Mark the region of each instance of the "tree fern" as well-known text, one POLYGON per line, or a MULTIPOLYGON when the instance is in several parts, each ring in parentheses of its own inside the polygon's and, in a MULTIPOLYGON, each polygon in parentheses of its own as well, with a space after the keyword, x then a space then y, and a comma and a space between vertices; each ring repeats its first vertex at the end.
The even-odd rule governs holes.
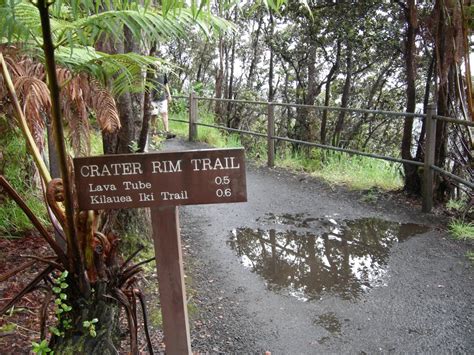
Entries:
MULTIPOLYGON (((133 53, 110 55, 95 50, 93 46, 98 39, 107 36, 115 40, 123 40, 124 28, 128 28, 136 40, 140 41, 147 47, 151 41, 163 41, 184 36, 196 27, 209 36, 214 31, 230 31, 234 27, 227 21, 202 10, 209 2, 204 1, 187 8, 183 1, 162 1, 162 8, 167 7, 165 12, 146 3, 142 6, 138 2, 106 1, 56 1, 52 9, 51 26, 58 64, 66 67, 75 72, 86 72, 94 76, 102 83, 112 83, 111 91, 116 96, 128 91, 143 90, 143 69, 149 67, 156 59, 133 53)), ((39 16, 36 6, 27 1, 5 1, 0 6, 0 37, 4 42, 13 44, 21 42, 24 50, 30 51, 34 55, 42 58, 41 41, 41 30, 39 16)))

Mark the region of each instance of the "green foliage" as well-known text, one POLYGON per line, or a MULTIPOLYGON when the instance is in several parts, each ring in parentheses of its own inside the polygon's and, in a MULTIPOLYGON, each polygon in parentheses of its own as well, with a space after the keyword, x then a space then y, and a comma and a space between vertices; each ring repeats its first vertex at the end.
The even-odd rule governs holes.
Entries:
POLYGON ((469 241, 474 241, 474 225, 471 221, 470 223, 460 220, 454 219, 456 220, 451 221, 449 225, 449 230, 451 234, 451 237, 456 240, 469 241))
POLYGON ((293 170, 302 170, 307 172, 314 176, 322 178, 330 183, 343 184, 353 189, 367 190, 375 187, 387 190, 394 190, 402 187, 402 180, 398 169, 398 164, 395 164, 365 157, 351 156, 344 153, 334 152, 322 152, 316 149, 311 149, 309 157, 301 153, 286 153, 283 158, 277 161, 278 164, 293 170))
MULTIPOLYGON (((43 224, 48 225, 47 213, 41 193, 31 180, 31 172, 28 167, 32 167, 32 160, 26 151, 24 139, 17 130, 10 129, 4 134, 0 135, 0 145, 4 160, 6 164, 4 168, 4 174, 6 178, 19 194, 24 198, 26 203, 43 224)), ((2 204, 2 208, 0 208, 0 233, 7 235, 20 235, 33 227, 25 214, 12 199, 7 198, 2 204)))
MULTIPOLYGON (((169 4, 174 11, 163 13, 162 9, 142 4, 137 1, 123 2, 119 1, 102 3, 87 1, 73 1, 63 0, 55 2, 51 9, 51 28, 53 40, 56 47, 55 59, 57 64, 76 72, 87 72, 101 81, 104 86, 111 83, 111 92, 116 95, 129 91, 143 91, 143 68, 152 68, 158 59, 134 53, 110 54, 95 50, 94 45, 100 38, 109 38, 113 41, 123 41, 127 29, 142 46, 149 47, 151 41, 163 42, 182 37, 197 27, 208 36, 213 32, 225 32, 234 28, 228 20, 214 16, 210 12, 196 11, 173 2, 169 4)), ((31 56, 45 60, 42 48, 41 23, 38 10, 32 2, 13 0, 0 3, 0 38, 2 42, 11 44, 22 43, 22 49, 29 52, 31 56)))
MULTIPOLYGON (((222 148, 225 147, 240 147, 241 145, 239 136, 235 134, 227 134, 215 128, 202 126, 198 126, 198 140, 213 146, 222 148)), ((188 123, 174 121, 170 120, 170 130, 174 133, 182 137, 187 137, 189 133, 189 127, 188 123)), ((214 118, 214 114, 200 109, 199 114, 199 123, 202 123, 215 125, 214 118)), ((176 119, 188 121, 188 113, 184 111, 170 113, 170 119, 176 119)))
MULTIPOLYGON (((170 131, 177 135, 178 136, 183 137, 187 137, 189 133, 188 123, 180 122, 173 121, 173 119, 186 120, 186 122, 189 118, 187 113, 183 111, 179 112, 175 113, 171 112, 169 115, 170 120, 169 123, 170 131)), ((158 124, 162 129, 162 123, 160 119, 158 118, 158 124)))
POLYGON ((466 256, 470 262, 474 264, 474 251, 468 251, 466 254, 466 256))
POLYGON ((98 323, 98 319, 97 318, 93 318, 91 321, 83 321, 83 327, 88 331, 90 336, 92 337, 96 337, 97 335, 95 325, 96 324, 98 323))
POLYGON ((464 208, 466 204, 466 200, 464 199, 450 199, 446 204, 446 208, 449 210, 456 211, 460 211, 464 208))
POLYGON ((58 322, 58 327, 54 326, 48 327, 51 333, 59 337, 65 337, 65 331, 72 328, 72 322, 67 313, 71 311, 72 307, 66 303, 68 297, 65 291, 69 286, 66 281, 68 276, 68 271, 63 271, 57 279, 53 279, 54 286, 52 288, 53 292, 56 297, 54 301, 55 305, 55 314, 57 318, 58 322))
POLYGON ((0 337, 3 334, 12 332, 13 331, 17 328, 17 325, 14 323, 7 323, 1 326, 0 327, 0 337))
POLYGON ((36 354, 40 355, 47 354, 53 355, 55 351, 51 351, 53 350, 49 348, 48 343, 46 339, 43 339, 40 343, 32 342, 32 351, 36 354))
MULTIPOLYGON (((223 135, 220 130, 214 128, 202 126, 198 126, 198 140, 206 143, 216 147, 225 147, 225 139, 223 135)), ((215 125, 214 115, 211 113, 202 109, 199 112, 198 123, 210 124, 215 125)))
POLYGON ((103 145, 102 136, 99 130, 93 129, 95 130, 92 130, 90 135, 91 155, 93 156, 98 155, 102 155, 103 153, 103 145))
MULTIPOLYGON (((154 246, 151 238, 147 238, 139 231, 137 230, 133 232, 130 231, 122 236, 121 237, 120 249, 120 253, 126 257, 141 248, 141 250, 137 257, 138 257, 142 260, 149 259, 155 256, 154 250, 154 246)), ((154 261, 145 264, 141 267, 147 272, 153 272, 156 266, 154 261)))
POLYGON ((469 5, 471 6, 467 6, 465 14, 468 25, 471 30, 474 29, 474 5, 469 5))

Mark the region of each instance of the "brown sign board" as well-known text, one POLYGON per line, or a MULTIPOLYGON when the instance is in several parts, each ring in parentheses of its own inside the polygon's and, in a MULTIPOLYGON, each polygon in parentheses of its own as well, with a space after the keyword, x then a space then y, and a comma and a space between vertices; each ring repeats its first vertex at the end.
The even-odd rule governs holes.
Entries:
POLYGON ((209 149, 172 152, 114 155, 107 155, 92 157, 74 158, 75 183, 80 210, 93 210, 202 204, 240 202, 247 202, 244 151, 242 147, 233 149, 209 149))

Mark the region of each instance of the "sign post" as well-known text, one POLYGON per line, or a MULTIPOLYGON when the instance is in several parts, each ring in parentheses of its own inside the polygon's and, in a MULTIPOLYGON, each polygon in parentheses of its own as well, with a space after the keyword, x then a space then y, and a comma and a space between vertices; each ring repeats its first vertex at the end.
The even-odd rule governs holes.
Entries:
POLYGON ((78 158, 74 159, 75 180, 79 206, 83 210, 96 210, 126 208, 150 207, 161 305, 163 320, 164 340, 167 354, 190 354, 191 350, 183 267, 178 211, 178 205, 242 202, 247 202, 244 152, 242 148, 236 149, 213 149, 141 154, 114 155, 78 158))
POLYGON ((178 207, 152 207, 151 212, 157 271, 159 286, 162 315, 165 338, 166 350, 168 354, 187 354, 191 353, 190 337, 184 279, 181 243, 179 227, 178 207))

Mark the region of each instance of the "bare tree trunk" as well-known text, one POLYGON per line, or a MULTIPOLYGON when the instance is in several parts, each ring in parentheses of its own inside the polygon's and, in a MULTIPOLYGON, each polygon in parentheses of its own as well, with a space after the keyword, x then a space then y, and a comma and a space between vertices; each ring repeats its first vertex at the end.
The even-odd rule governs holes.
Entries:
MULTIPOLYGON (((144 97, 143 112, 143 116, 142 125, 139 137, 138 144, 138 152, 144 152, 147 147, 148 138, 149 130, 149 125, 151 117, 151 110, 152 92, 146 91, 144 97)), ((156 42, 153 42, 150 49, 149 56, 156 56, 156 42)), ((152 79, 152 74, 148 71, 145 78, 146 82, 150 82, 152 79)))
MULTIPOLYGON (((341 102, 341 108, 347 108, 349 103, 350 94, 350 90, 352 82, 352 72, 353 68, 352 51, 352 45, 350 41, 351 40, 347 40, 346 66, 346 76, 342 95, 341 102)), ((344 126, 344 121, 346 113, 345 111, 340 111, 337 122, 335 127, 334 134, 332 140, 332 145, 337 146, 340 140, 340 136, 344 126)))
POLYGON ((134 137, 134 125, 132 105, 132 101, 130 93, 125 93, 117 98, 117 107, 120 115, 120 119, 122 127, 118 133, 117 147, 116 152, 119 154, 128 153, 132 153, 131 144, 134 137))
MULTIPOLYGON (((406 112, 411 113, 415 113, 416 99, 416 88, 415 84, 416 76, 416 47, 415 43, 417 27, 417 12, 415 0, 407 0, 407 4, 404 9, 407 27, 405 42, 405 48, 406 84, 406 95, 407 101, 406 108, 406 112)), ((420 194, 421 190, 421 181, 417 166, 410 164, 403 164, 404 172, 404 188, 407 192, 415 194, 420 194)), ((401 149, 401 155, 403 159, 412 160, 413 158, 411 151, 412 143, 413 117, 406 117, 404 121, 401 149)))
MULTIPOLYGON (((289 71, 285 66, 283 62, 282 61, 282 66, 285 73, 285 80, 284 84, 283 97, 285 98, 285 102, 289 102, 290 100, 288 92, 289 85, 290 79, 290 75, 289 71)), ((290 106, 286 107, 286 116, 285 125, 284 127, 285 131, 280 133, 284 136, 288 135, 288 134, 290 130, 290 125, 292 118, 292 110, 290 106)))
MULTIPOLYGON (((325 86, 325 97, 324 106, 330 106, 331 86, 332 82, 336 74, 339 69, 340 64, 341 42, 338 37, 336 53, 336 57, 335 61, 328 74, 327 79, 325 86)), ((323 112, 321 123, 320 134, 321 144, 326 144, 326 140, 327 128, 326 130, 327 123, 328 111, 326 108, 323 112)))
MULTIPOLYGON (((256 66, 258 61, 258 57, 259 39, 262 26, 263 22, 263 17, 260 13, 257 29, 253 34, 254 37, 252 47, 252 57, 249 68, 247 79, 247 88, 252 89, 253 85, 254 75, 256 66)), ((270 49, 271 51, 271 47, 270 45, 270 49)))
MULTIPOLYGON (((228 86, 227 99, 233 99, 234 72, 235 60, 235 46, 236 48, 235 33, 232 39, 231 49, 230 64, 230 71, 228 81, 228 86)), ((233 111, 234 103, 230 102, 227 102, 227 107, 226 111, 227 115, 227 127, 238 128, 240 123, 240 119, 233 120, 231 116, 233 111)))
MULTIPOLYGON (((269 84, 268 101, 272 103, 274 96, 274 90, 273 86, 274 76, 274 55, 273 46, 270 45, 269 50, 270 48, 270 56, 269 69, 268 86, 269 84)), ((269 33, 270 40, 273 40, 274 30, 274 22, 272 10, 269 10, 270 20, 270 35, 269 33)))
MULTIPOLYGON (((374 100, 376 96, 376 92, 383 89, 384 80, 393 63, 391 62, 381 70, 378 75, 369 92, 367 99, 367 103, 365 106, 366 109, 373 109, 374 100)), ((364 113, 363 117, 357 121, 357 122, 351 130, 351 131, 347 136, 347 143, 350 143, 359 133, 363 125, 369 121, 369 113, 364 113)))
MULTIPOLYGON (((219 36, 218 50, 219 54, 219 64, 216 76, 215 89, 215 98, 223 98, 224 70, 224 38, 221 36, 219 36)), ((215 107, 215 113, 218 121, 222 115, 222 103, 216 100, 215 107)))
MULTIPOLYGON (((435 56, 433 55, 430 61, 430 64, 428 70, 425 86, 425 90, 423 106, 423 110, 426 115, 427 109, 429 102, 430 98, 430 94, 433 77, 434 68, 435 64, 435 56)), ((425 140, 426 130, 426 122, 423 120, 418 142, 416 154, 416 160, 423 161, 424 157, 424 148, 423 150, 425 140)))

